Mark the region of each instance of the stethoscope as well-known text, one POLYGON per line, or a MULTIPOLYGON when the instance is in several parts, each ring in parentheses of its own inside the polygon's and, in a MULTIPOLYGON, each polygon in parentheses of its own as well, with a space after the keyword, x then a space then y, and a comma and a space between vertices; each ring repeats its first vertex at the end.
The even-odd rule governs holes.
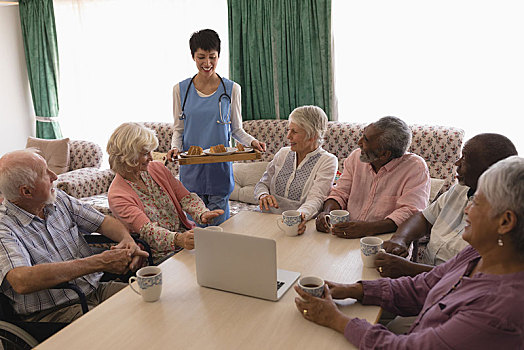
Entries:
MULTIPOLYGON (((224 82, 222 78, 216 73, 218 77, 219 77, 224 90, 224 92, 219 97, 219 113, 220 117, 217 121, 218 124, 231 124, 230 114, 231 108, 231 97, 227 93, 226 87, 224 82), (228 103, 228 110, 226 116, 225 120, 222 114, 221 103, 224 97, 228 103)), ((182 106, 182 110, 179 116, 179 120, 183 120, 187 118, 186 117, 184 111, 185 106, 188 94, 189 91, 194 78, 196 77, 196 75, 192 77, 188 87, 187 88, 182 106)))

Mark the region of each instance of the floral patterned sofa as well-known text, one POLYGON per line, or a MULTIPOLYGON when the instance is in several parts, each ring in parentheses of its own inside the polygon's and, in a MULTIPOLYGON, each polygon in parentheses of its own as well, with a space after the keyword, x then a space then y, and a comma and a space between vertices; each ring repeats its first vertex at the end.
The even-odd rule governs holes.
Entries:
MULTIPOLYGON (((464 134, 463 130, 452 127, 417 125, 412 125, 413 139, 409 151, 418 154, 426 160, 432 178, 440 179, 444 181, 441 191, 447 190, 454 182, 454 162, 460 156, 464 134)), ((102 170, 90 168, 83 168, 61 175, 59 179, 59 188, 63 189, 68 193, 89 203, 104 213, 110 213, 107 202, 107 191, 114 176, 110 170, 102 170)), ((337 156, 339 161, 339 171, 342 171, 343 161, 357 146, 358 141, 366 124, 338 122, 329 122, 323 146, 327 151, 337 156)), ((243 121, 244 130, 267 144, 267 150, 257 162, 270 162, 278 150, 287 144, 286 136, 287 120, 260 120, 243 121)), ((156 151, 164 153, 170 149, 172 134, 172 124, 164 122, 145 122, 144 125, 154 130, 159 140, 159 145, 156 151)), ((230 200, 230 206, 232 216, 242 210, 259 210, 256 204, 230 200)), ((168 166, 174 175, 178 177, 178 165, 171 162, 168 166)), ((235 173, 236 180, 242 174, 235 173)), ((92 154, 89 158, 96 158, 92 154)), ((243 169, 250 166, 246 164, 243 169)))
POLYGON ((103 152, 101 147, 93 142, 87 141, 71 140, 69 144, 70 154, 69 171, 59 175, 57 181, 57 187, 72 196, 80 199, 89 198, 88 202, 97 196, 101 196, 101 205, 95 205, 96 208, 108 213, 109 209, 105 209, 105 205, 103 201, 104 195, 107 203, 107 191, 114 177, 114 173, 110 169, 102 170, 100 168, 103 157, 103 152))
MULTIPOLYGON (((453 127, 418 125, 410 125, 413 134, 412 143, 409 151, 417 154, 426 160, 431 177, 444 180, 442 191, 447 190, 454 182, 454 164, 461 152, 464 135, 464 131, 453 127)), ((339 171, 342 171, 344 159, 354 150, 358 147, 357 143, 361 136, 366 124, 331 121, 324 136, 323 149, 337 156, 339 163, 339 171)), ((253 120, 243 122, 244 129, 259 140, 267 143, 267 152, 262 155, 261 161, 271 161, 275 153, 282 147, 287 146, 286 134, 287 120, 253 120)))

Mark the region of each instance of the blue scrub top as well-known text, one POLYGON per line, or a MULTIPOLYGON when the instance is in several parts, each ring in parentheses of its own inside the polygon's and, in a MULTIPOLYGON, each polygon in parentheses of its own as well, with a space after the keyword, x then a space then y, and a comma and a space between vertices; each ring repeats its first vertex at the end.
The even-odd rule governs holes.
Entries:
MULTIPOLYGON (((231 124, 216 123, 220 120, 219 103, 219 98, 225 92, 222 83, 212 96, 204 97, 199 96, 194 85, 190 86, 184 109, 185 118, 182 144, 184 153, 191 146, 199 146, 205 149, 222 143, 226 147, 230 146, 231 124)), ((194 192, 200 195, 206 195, 229 196, 234 188, 234 181, 232 167, 232 162, 192 165, 180 165, 180 178, 182 183, 190 192, 194 192)), ((230 100, 222 96, 221 102, 222 114, 224 121, 229 122, 230 100)), ((179 83, 181 103, 183 106, 185 97, 191 77, 179 83)), ((233 82, 227 79, 223 78, 228 96, 232 95, 233 82)))

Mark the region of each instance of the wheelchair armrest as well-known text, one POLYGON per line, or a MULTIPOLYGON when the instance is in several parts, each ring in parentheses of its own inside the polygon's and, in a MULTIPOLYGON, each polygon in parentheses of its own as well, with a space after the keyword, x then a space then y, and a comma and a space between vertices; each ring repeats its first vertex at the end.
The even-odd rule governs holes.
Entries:
POLYGON ((137 235, 136 239, 133 235, 135 235, 136 234, 132 234, 132 235, 136 243, 140 245, 142 250, 146 251, 149 255, 147 259, 148 259, 148 265, 153 267, 154 263, 151 249, 148 243, 141 239, 137 235))
POLYGON ((83 314, 87 313, 89 311, 88 308, 85 294, 82 291, 77 285, 67 282, 65 282, 50 288, 51 289, 68 289, 72 290, 77 293, 81 306, 83 314))

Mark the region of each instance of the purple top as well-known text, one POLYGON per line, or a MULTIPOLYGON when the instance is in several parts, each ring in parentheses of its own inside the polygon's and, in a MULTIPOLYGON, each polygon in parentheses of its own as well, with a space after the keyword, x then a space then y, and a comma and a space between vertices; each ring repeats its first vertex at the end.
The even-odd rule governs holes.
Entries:
POLYGON ((400 349, 524 349, 524 271, 503 275, 497 275, 478 273, 471 277, 464 276, 471 272, 480 258, 478 252, 469 245, 454 258, 426 273, 420 274, 413 278, 407 277, 392 280, 388 278, 371 281, 362 281, 364 292, 363 304, 379 305, 386 310, 405 316, 419 315, 407 335, 396 335, 380 324, 373 325, 364 320, 356 318, 349 321, 345 328, 344 336, 361 349, 375 349, 379 348, 400 349))

